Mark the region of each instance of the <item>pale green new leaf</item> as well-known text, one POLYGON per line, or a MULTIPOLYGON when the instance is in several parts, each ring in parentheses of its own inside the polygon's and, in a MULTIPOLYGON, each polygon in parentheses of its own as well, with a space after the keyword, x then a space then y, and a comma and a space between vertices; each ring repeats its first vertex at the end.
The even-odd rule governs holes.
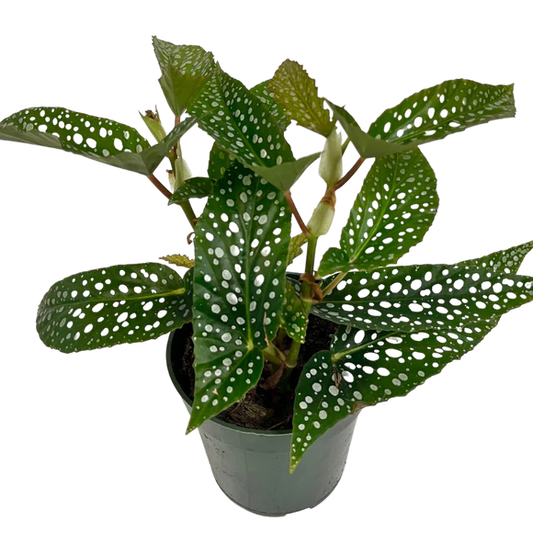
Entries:
POLYGON ((277 101, 285 110, 287 116, 302 126, 326 137, 334 130, 334 123, 331 119, 329 113, 324 106, 324 99, 319 97, 315 82, 299 63, 287 59, 278 69, 270 83, 270 88, 273 92, 277 101))
POLYGON ((177 45, 153 37, 154 50, 161 69, 162 75, 159 81, 168 103, 174 114, 179 117, 187 110, 212 75, 215 65, 214 59, 211 52, 207 52, 199 46, 177 45))
POLYGON ((290 212, 282 193, 241 165, 233 165, 218 182, 196 227, 195 248, 194 313, 195 370, 196 376, 195 395, 188 432, 242 398, 259 380, 263 367, 262 349, 275 338, 279 326, 285 283, 284 279, 290 235, 290 212))
POLYGON ((194 259, 190 259, 187 255, 181 254, 173 254, 165 256, 159 258, 162 260, 164 260, 171 264, 182 267, 185 267, 189 269, 194 267, 194 259))
POLYGON ((184 280, 171 268, 157 263, 121 265, 79 273, 54 284, 45 295, 39 307, 37 318, 37 330, 43 343, 50 347, 67 353, 153 339, 180 327, 192 319, 192 281, 188 272, 184 280))
POLYGON ((355 268, 362 270, 369 270, 394 263, 422 240, 433 221, 437 211, 439 201, 436 188, 436 178, 428 162, 419 149, 403 153, 386 156, 376 159, 350 212, 348 222, 341 233, 340 248, 329 249, 323 258, 317 273, 322 277, 337 271, 346 272, 355 268))
POLYGON ((307 241, 306 235, 302 233, 297 235, 291 239, 289 247, 288 258, 287 265, 289 265, 299 256, 303 253, 302 247, 307 241))

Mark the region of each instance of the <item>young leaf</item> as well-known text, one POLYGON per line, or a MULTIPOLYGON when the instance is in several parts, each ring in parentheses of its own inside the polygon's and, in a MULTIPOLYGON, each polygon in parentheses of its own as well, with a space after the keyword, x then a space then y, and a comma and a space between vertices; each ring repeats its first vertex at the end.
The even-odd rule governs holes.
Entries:
POLYGON ((447 81, 414 94, 404 100, 398 105, 385 111, 370 127, 368 132, 370 136, 393 143, 404 144, 420 144, 443 138, 452 133, 462 131, 469 127, 485 123, 491 120, 514 117, 516 112, 512 85, 489 85, 463 79, 456 79, 447 81))
POLYGON ((334 124, 330 118, 329 112, 324 108, 324 99, 319 97, 315 81, 310 77, 302 66, 294 61, 286 60, 278 69, 271 81, 270 88, 274 93, 276 100, 285 110, 287 116, 302 126, 326 137, 334 130, 334 124))
POLYGON ((433 330, 407 334, 387 332, 365 331, 349 326, 341 326, 334 339, 331 351, 318 352, 304 367, 296 392, 291 449, 291 471, 295 468, 305 451, 324 433, 342 419, 357 412, 364 407, 384 401, 396 396, 403 396, 432 376, 440 372, 447 363, 457 359, 475 347, 494 326, 490 321, 471 328, 462 328, 440 332, 433 330))
POLYGON ((308 320, 308 312, 305 311, 303 304, 299 297, 296 293, 294 288, 287 280, 285 283, 285 291, 283 300, 283 304, 281 316, 281 324, 291 338, 303 344, 305 342, 308 320))
POLYGON ((83 272, 67 278, 53 285, 45 295, 39 307, 37 318, 37 331, 44 344, 66 353, 112 346, 117 344, 139 342, 156 338, 181 326, 192 319, 192 281, 188 272, 184 280, 173 270, 164 265, 153 263, 122 265, 83 272))
POLYGON ((154 50, 161 69, 162 75, 159 81, 168 103, 174 114, 179 117, 187 110, 212 75, 215 64, 212 53, 206 51, 198 46, 176 45, 153 37, 154 50))
POLYGON ((436 189, 436 178, 428 162, 419 149, 407 152, 383 157, 376 159, 351 210, 347 224, 342 231, 340 249, 334 248, 327 251, 318 269, 319 276, 323 276, 339 271, 346 272, 353 269, 368 270, 394 263, 414 246, 420 242, 431 225, 437 211, 439 201, 436 189))
POLYGON ((207 178, 190 178, 183 183, 171 196, 168 203, 169 205, 179 203, 194 198, 203 198, 212 194, 213 188, 213 183, 211 179, 207 178))
MULTIPOLYGON (((359 272, 349 273, 322 302, 312 307, 312 313, 340 324, 353 325, 366 329, 412 332, 428 329, 448 329, 462 327, 499 316, 533 299, 533 278, 496 272, 489 268, 468 265, 463 263, 455 265, 423 265, 380 268, 371 273, 359 272)), ((328 279, 323 282, 323 287, 328 284, 328 279)))
POLYGON ((299 256, 303 253, 302 247, 307 241, 307 237, 303 233, 298 235, 297 235, 291 239, 289 247, 288 258, 287 265, 289 265, 299 256))
POLYGON ((184 267, 189 269, 194 267, 194 259, 190 259, 187 255, 181 254, 174 254, 165 256, 159 258, 177 266, 184 267))
POLYGON ((195 368, 196 376, 195 397, 188 429, 190 431, 239 400, 257 383, 262 373, 263 363, 262 349, 266 348, 268 340, 273 340, 278 330, 285 282, 284 278, 290 237, 290 212, 282 193, 241 165, 233 165, 216 184, 214 192, 197 224, 195 242, 194 317, 195 368))
POLYGON ((197 118, 188 118, 172 130, 161 143, 152 146, 134 129, 114 121, 80 113, 57 107, 53 108, 28 108, 14 114, 0 122, 0 139, 21 142, 55 148, 78 154, 106 164, 145 175, 151 174, 169 152, 176 141, 182 137, 196 122, 197 118))

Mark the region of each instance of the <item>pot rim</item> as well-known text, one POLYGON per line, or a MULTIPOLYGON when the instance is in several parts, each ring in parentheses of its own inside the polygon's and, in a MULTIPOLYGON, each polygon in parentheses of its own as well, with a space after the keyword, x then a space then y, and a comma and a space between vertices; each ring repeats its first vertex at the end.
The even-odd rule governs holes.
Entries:
MULTIPOLYGON (((285 436, 293 434, 291 429, 281 430, 265 430, 246 428, 225 422, 215 417, 207 420, 204 423, 208 421, 223 427, 242 433, 258 435, 285 437, 285 436)), ((178 329, 170 332, 167 343, 166 354, 167 369, 173 384, 184 402, 192 409, 192 401, 184 391, 172 369, 171 359, 173 338, 182 329, 178 329)))

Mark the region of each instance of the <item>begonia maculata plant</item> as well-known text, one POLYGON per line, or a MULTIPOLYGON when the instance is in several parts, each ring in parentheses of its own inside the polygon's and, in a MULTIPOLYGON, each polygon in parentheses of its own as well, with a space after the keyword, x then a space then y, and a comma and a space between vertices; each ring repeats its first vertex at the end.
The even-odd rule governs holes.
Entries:
POLYGON ((176 122, 167 134, 156 110, 140 115, 156 141, 152 145, 134 127, 57 107, 29 108, 15 113, 0 123, 0 139, 57 148, 145 176, 168 198, 168 203, 180 206, 191 227, 189 240, 194 242, 194 259, 180 253, 162 258, 173 266, 155 262, 99 268, 73 275, 52 285, 38 308, 37 331, 45 345, 67 353, 153 339, 193 322, 195 392, 188 432, 239 402, 258 387, 292 389, 292 419, 291 472, 314 441, 336 423, 366 407, 406 394, 477 345, 507 312, 533 299, 533 279, 516 273, 533 242, 460 263, 395 266, 396 262, 423 239, 435 216, 439 204, 435 174, 419 147, 475 125, 515 115, 513 85, 488 85, 457 78, 421 91, 382 113, 365 133, 347 109, 319 96, 315 82, 296 61, 285 60, 269 80, 249 89, 225 72, 210 53, 197 46, 176 45, 154 38, 153 45, 161 70, 160 84, 176 122), (373 162, 349 213, 339 240, 336 235, 322 258, 316 258, 317 240, 328 239, 338 192, 368 158, 373 162), (215 140, 209 155, 208 177, 194 177, 182 154, 180 139, 197 126, 215 140), (302 362, 300 356, 311 314, 336 325, 330 346, 302 362), (296 159, 283 133, 294 123, 324 137, 324 151, 296 159), (308 222, 301 217, 290 190, 299 178, 325 191, 308 222), (153 175, 165 159, 170 166, 170 189, 153 175), (293 273, 290 264, 305 250, 305 272, 293 273), (345 167, 345 149, 352 143, 360 158, 345 167), (202 213, 195 212, 190 199, 208 198, 202 213), (300 363, 298 379, 291 378, 300 363), (182 277, 175 266, 187 269, 182 277))

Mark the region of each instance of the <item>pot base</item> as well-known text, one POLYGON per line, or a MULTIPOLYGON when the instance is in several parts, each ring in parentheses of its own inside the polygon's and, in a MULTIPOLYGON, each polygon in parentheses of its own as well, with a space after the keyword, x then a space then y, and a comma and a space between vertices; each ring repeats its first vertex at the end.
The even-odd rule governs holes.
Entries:
MULTIPOLYGON (((217 419, 207 420, 198 428, 215 480, 226 496, 241 507, 251 512, 264 516, 280 516, 317 506, 334 490, 342 476, 357 417, 357 414, 346 417, 330 429, 309 447, 293 473, 289 473, 291 442, 292 434, 290 430, 253 430, 232 425, 217 419)), ((186 394, 173 371, 171 343, 183 344, 183 333, 179 330, 170 335, 167 353, 167 364, 172 381, 180 394, 188 411, 192 410, 192 402, 186 394)))

